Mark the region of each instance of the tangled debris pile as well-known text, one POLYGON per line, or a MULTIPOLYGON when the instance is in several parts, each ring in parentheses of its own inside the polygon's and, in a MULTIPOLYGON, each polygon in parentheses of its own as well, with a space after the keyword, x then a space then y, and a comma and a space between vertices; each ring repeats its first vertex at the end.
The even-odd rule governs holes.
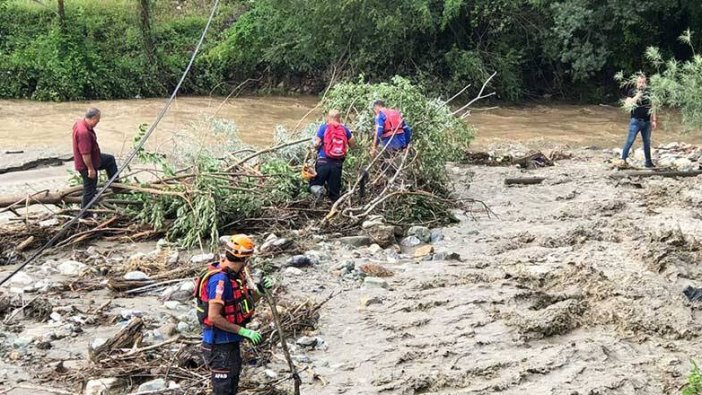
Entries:
MULTIPOLYGON (((30 267, 29 274, 21 273, 11 279, 10 287, 0 295, 0 318, 6 331, 5 341, 0 341, 0 353, 3 359, 37 372, 36 379, 82 390, 87 394, 118 393, 129 390, 140 392, 155 391, 190 394, 205 393, 210 376, 203 364, 200 349, 200 328, 192 306, 193 278, 203 267, 202 261, 214 256, 194 256, 187 261, 166 243, 161 243, 155 251, 125 255, 128 249, 118 247, 105 254, 92 247, 87 251, 78 251, 68 260, 50 260, 30 267), (33 274, 41 275, 44 279, 38 282, 33 274)), ((244 345, 244 362, 249 366, 259 367, 247 371, 242 387, 251 393, 272 394, 279 393, 277 387, 288 379, 287 366, 280 366, 276 373, 269 369, 279 358, 280 346, 270 310, 264 305, 258 307, 254 321, 248 327, 260 330, 264 340, 259 346, 244 345)), ((315 328, 320 309, 332 296, 317 301, 291 299, 280 286, 276 291, 283 330, 295 340, 315 328)), ((304 360, 304 347, 290 344, 299 359, 304 360)))

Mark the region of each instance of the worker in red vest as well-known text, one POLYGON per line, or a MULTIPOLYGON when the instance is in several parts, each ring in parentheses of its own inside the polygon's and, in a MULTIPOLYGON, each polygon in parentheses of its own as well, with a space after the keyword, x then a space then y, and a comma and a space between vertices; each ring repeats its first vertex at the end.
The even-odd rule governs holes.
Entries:
POLYGON ((202 350, 205 361, 210 370, 213 395, 237 395, 242 362, 240 347, 240 342, 246 339, 255 345, 261 342, 262 338, 259 332, 245 328, 255 313, 255 305, 264 293, 269 291, 273 284, 271 279, 264 277, 260 283, 255 285, 255 289, 249 288, 249 280, 244 269, 254 252, 254 241, 244 234, 230 236, 224 245, 224 250, 219 261, 210 264, 195 281, 196 312, 203 329, 202 334, 202 350))
POLYGON ((385 147, 385 152, 392 153, 403 150, 411 143, 412 131, 403 118, 400 112, 394 109, 386 108, 384 100, 376 100, 373 104, 373 109, 376 116, 376 131, 373 145, 371 151, 372 155, 375 155, 379 149, 385 147))
POLYGON ((326 122, 319 127, 314 141, 314 145, 318 151, 318 155, 315 168, 316 172, 316 176, 310 181, 310 189, 314 194, 319 195, 326 183, 329 199, 333 202, 339 198, 341 192, 342 180, 343 163, 348 152, 348 148, 354 144, 352 133, 346 126, 342 124, 339 111, 332 110, 328 113, 326 122))

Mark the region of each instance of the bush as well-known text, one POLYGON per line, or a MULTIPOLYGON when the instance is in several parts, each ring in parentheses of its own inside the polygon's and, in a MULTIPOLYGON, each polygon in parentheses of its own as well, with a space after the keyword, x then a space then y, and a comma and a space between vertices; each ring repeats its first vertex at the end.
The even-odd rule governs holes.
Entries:
POLYGON ((702 395, 702 374, 699 368, 695 362, 691 360, 692 368, 688 376, 688 382, 682 392, 682 395, 702 395))

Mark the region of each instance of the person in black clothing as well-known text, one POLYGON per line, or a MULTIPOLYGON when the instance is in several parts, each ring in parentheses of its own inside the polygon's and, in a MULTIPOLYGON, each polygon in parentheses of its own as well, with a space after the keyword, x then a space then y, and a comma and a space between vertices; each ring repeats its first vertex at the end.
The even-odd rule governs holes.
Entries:
POLYGON ((348 147, 353 145, 354 141, 351 132, 345 125, 341 124, 340 113, 336 110, 331 110, 327 116, 327 122, 321 125, 317 132, 314 142, 314 146, 318 151, 318 156, 315 168, 317 174, 310 182, 310 189, 315 194, 321 193, 326 183, 329 198, 333 203, 340 197, 342 182, 342 176, 343 164, 348 147))
POLYGON ((657 127, 656 116, 651 110, 650 91, 647 85, 647 79, 645 75, 641 74, 637 77, 636 88, 629 91, 628 96, 625 103, 633 106, 629 127, 627 139, 623 149, 621 158, 624 166, 626 162, 630 150, 639 131, 642 136, 646 168, 651 168, 655 167, 651 158, 651 131, 657 127))

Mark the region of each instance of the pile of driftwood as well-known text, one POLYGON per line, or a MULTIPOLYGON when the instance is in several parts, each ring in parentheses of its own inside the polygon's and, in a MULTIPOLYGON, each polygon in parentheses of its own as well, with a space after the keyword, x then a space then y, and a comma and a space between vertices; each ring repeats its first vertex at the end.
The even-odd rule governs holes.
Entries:
POLYGON ((494 153, 482 152, 466 152, 464 159, 464 163, 476 165, 495 166, 514 166, 527 170, 536 168, 553 166, 555 161, 572 158, 572 154, 568 152, 558 150, 554 150, 546 153, 539 151, 520 156, 516 156, 509 154, 499 155, 494 153))

